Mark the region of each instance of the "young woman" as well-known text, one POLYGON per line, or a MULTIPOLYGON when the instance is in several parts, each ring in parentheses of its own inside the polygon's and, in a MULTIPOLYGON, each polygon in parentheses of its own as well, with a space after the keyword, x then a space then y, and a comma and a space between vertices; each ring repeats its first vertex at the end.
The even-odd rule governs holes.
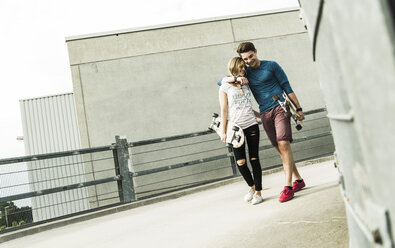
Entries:
POLYGON ((248 86, 241 86, 240 82, 236 80, 238 77, 245 76, 246 70, 246 66, 243 60, 239 56, 231 59, 228 65, 229 73, 235 77, 236 81, 232 83, 224 83, 220 86, 219 93, 219 100, 221 108, 221 123, 223 123, 221 131, 221 140, 226 143, 226 129, 228 120, 240 126, 243 130, 245 135, 245 139, 248 146, 249 158, 253 172, 252 175, 247 165, 245 142, 240 148, 234 148, 234 152, 238 167, 241 174, 250 188, 248 192, 245 196, 245 201, 250 202, 255 205, 263 201, 261 194, 262 186, 262 171, 259 159, 259 127, 256 119, 260 114, 252 109, 251 96, 251 92, 248 86))

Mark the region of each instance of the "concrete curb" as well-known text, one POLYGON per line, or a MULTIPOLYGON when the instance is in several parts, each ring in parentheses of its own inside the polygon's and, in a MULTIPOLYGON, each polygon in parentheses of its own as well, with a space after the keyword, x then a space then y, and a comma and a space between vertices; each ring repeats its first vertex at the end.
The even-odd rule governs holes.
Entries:
MULTIPOLYGON (((244 179, 241 176, 224 180, 192 188, 155 197, 109 208, 72 217, 51 222, 18 230, 0 235, 0 243, 6 242, 15 239, 60 227, 104 216, 124 211, 143 206, 177 198, 210 189, 216 188, 236 182, 242 181, 244 179)), ((302 167, 327 161, 334 160, 333 155, 328 156, 296 163, 297 167, 302 167)), ((284 169, 281 167, 262 171, 263 176, 279 172, 284 169)))

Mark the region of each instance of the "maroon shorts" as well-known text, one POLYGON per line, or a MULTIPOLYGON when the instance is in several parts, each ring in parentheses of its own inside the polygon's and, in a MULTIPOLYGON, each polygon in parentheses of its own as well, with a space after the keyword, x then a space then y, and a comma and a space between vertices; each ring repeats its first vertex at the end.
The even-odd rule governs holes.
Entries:
POLYGON ((290 121, 290 117, 286 116, 285 112, 280 105, 260 115, 263 127, 270 141, 273 146, 278 146, 278 141, 284 140, 292 142, 292 134, 290 121))

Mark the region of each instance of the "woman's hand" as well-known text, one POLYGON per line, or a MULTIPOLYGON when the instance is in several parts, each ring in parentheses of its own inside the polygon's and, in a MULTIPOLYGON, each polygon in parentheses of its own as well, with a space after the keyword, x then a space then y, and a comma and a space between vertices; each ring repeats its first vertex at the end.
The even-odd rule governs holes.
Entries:
POLYGON ((221 139, 221 141, 225 143, 226 141, 226 133, 222 133, 220 137, 221 139))

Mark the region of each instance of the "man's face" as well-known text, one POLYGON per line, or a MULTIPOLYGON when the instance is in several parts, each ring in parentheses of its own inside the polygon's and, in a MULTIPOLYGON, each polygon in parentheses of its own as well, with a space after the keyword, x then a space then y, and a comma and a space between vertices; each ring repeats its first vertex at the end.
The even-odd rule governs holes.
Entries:
POLYGON ((259 66, 258 59, 256 53, 256 51, 248 51, 250 52, 241 53, 240 55, 243 60, 246 64, 252 68, 255 68, 259 66))

